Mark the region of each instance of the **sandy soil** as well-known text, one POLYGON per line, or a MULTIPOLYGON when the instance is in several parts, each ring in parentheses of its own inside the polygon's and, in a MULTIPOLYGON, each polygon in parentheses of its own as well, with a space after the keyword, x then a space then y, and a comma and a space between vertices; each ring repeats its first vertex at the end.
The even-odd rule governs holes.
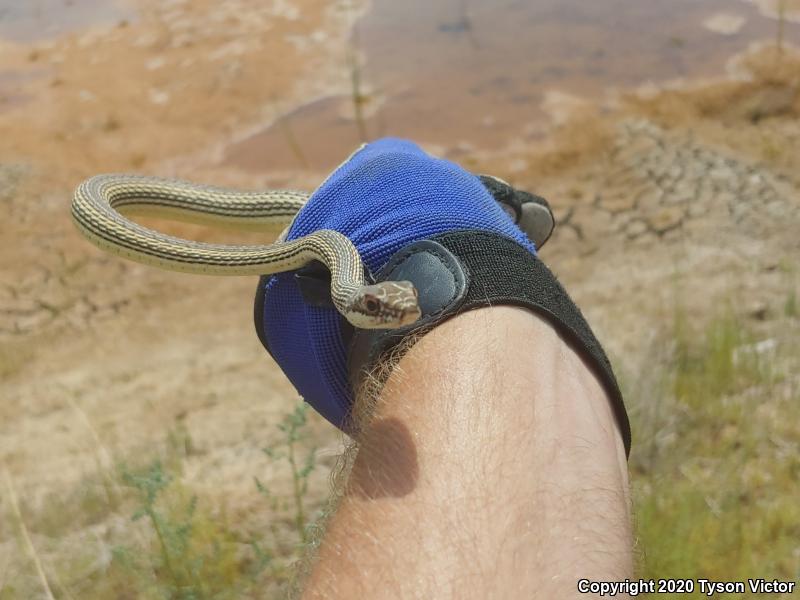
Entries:
MULTIPOLYGON (((271 468, 260 449, 269 443, 281 415, 291 409, 297 397, 261 347, 252 330, 252 304, 255 281, 247 278, 225 281, 170 274, 109 258, 85 243, 68 219, 71 191, 81 179, 99 172, 136 171, 247 186, 263 185, 283 175, 248 176, 211 169, 220 147, 292 106, 339 88, 347 34, 364 7, 356 3, 309 0, 269 3, 241 0, 224 2, 137 2, 138 18, 44 42, 3 45, 0 62, 0 200, 6 216, 0 223, 0 462, 12 475, 26 515, 32 522, 97 470, 97 461, 153 455, 178 423, 192 433, 194 457, 186 467, 187 476, 216 498, 229 498, 232 515, 261 500, 254 493, 253 475, 272 483, 271 468), (1 85, 13 80, 13 93, 1 85)), ((311 426, 321 431, 323 465, 330 465, 338 448, 338 436, 318 421, 311 426)), ((0 518, 0 557, 5 565, 16 550, 11 523, 0 518)), ((164 225, 167 230, 208 240, 216 234, 201 227, 164 225)), ((326 475, 320 472, 318 488, 325 488, 326 475)), ((73 534, 82 536, 82 525, 76 522, 73 534)), ((314 180, 289 182, 308 187, 314 180)))
POLYGON ((764 15, 774 18, 778 18, 782 14, 784 19, 800 22, 800 2, 797 0, 747 0, 758 6, 764 15))
MULTIPOLYGON (((139 3, 139 19, 31 45, 4 45, 0 54, 0 73, 26 74, 15 94, 0 92, 0 202, 7 216, 0 223, 0 461, 14 478, 27 515, 34 517, 96 470, 98 456, 147 456, 178 423, 190 432, 194 450, 186 462, 185 480, 207 497, 221 499, 231 514, 251 514, 260 500, 251 480, 281 481, 260 451, 297 396, 254 336, 251 312, 255 280, 225 280, 166 273, 106 256, 82 241, 67 218, 70 190, 83 178, 101 171, 132 170, 240 186, 283 185, 312 189, 325 174, 244 173, 217 166, 221 147, 289 107, 340 86, 345 34, 357 13, 335 3, 306 0, 269 4, 246 0, 226 3, 146 0, 139 3)), ((726 304, 749 315, 756 324, 771 320, 791 289, 797 290, 800 162, 795 151, 800 141, 800 61, 789 50, 780 58, 765 50, 739 65, 749 77, 654 93, 645 90, 622 97, 615 112, 601 114, 581 102, 551 130, 549 141, 535 147, 513 146, 489 155, 464 155, 466 167, 495 174, 551 199, 561 224, 543 254, 589 317, 624 376, 638 372, 680 302, 699 320, 726 304)), ((316 417, 311 424, 323 446, 322 461, 329 468, 341 446, 340 436, 316 417)), ((168 230, 204 239, 223 239, 205 228, 158 224, 168 230)), ((9 527, 0 521, 0 558, 15 552, 9 527)), ((312 493, 324 495, 327 471, 316 473, 312 493)), ((64 537, 84 535, 84 524, 78 522, 64 537)), ((37 539, 47 553, 59 540, 37 539)))

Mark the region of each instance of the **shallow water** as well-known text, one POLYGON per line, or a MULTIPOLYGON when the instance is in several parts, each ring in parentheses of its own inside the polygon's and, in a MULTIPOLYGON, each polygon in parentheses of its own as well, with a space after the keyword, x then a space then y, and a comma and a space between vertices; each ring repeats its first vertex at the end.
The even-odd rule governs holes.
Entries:
POLYGON ((0 38, 16 41, 28 41, 48 38, 98 23, 113 22, 132 15, 132 9, 121 1, 109 0, 0 0, 0 38))
MULTIPOLYGON (((649 82, 722 74, 726 61, 754 40, 774 38, 777 22, 762 16, 752 4, 727 0, 455 0, 375 0, 371 12, 359 23, 353 42, 367 58, 361 77, 371 86, 365 108, 375 114, 365 121, 369 139, 390 134, 451 148, 462 144, 483 149, 497 147, 519 140, 529 142, 541 138, 548 121, 540 103, 549 89, 593 98, 612 86, 629 87, 649 82), (722 35, 705 28, 702 23, 721 12, 745 19, 742 28, 734 35, 722 35)), ((335 167, 360 141, 350 98, 327 98, 310 103, 230 148, 225 162, 250 170, 263 171, 267 166, 293 168, 305 164, 320 168, 335 167)), ((800 26, 787 24, 786 41, 800 41, 800 26)), ((350 70, 342 64, 342 79, 349 80, 350 70)))

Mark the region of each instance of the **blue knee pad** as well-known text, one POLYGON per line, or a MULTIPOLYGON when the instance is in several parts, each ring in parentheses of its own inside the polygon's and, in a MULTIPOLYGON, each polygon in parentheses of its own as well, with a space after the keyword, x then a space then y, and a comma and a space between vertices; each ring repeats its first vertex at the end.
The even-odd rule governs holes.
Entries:
MULTIPOLYGON (((371 274, 379 271, 395 253, 411 243, 446 232, 477 229, 502 235, 514 241, 535 255, 534 245, 493 198, 479 178, 451 162, 429 156, 411 141, 387 138, 366 145, 335 171, 314 193, 307 204, 298 214, 288 232, 287 239, 293 240, 322 229, 335 229, 351 239, 371 274)), ((305 301, 294 272, 261 278, 257 292, 256 325, 260 339, 302 397, 330 422, 344 430, 353 398, 348 376, 346 343, 340 314, 333 307, 315 305, 305 301)))

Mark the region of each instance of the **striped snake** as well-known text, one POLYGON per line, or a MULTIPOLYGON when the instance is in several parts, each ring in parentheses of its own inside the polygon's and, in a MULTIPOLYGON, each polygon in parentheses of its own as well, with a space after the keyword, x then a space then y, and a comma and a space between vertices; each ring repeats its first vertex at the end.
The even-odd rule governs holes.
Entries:
POLYGON ((142 263, 182 272, 221 275, 264 275, 296 270, 314 261, 322 262, 331 273, 331 296, 335 307, 350 323, 359 328, 395 328, 415 322, 421 315, 416 288, 408 281, 390 281, 369 285, 365 277, 366 270, 354 245, 346 236, 334 230, 321 230, 292 241, 283 241, 283 234, 275 244, 252 246, 211 244, 182 239, 153 231, 126 218, 122 213, 161 216, 183 221, 233 226, 239 228, 273 229, 288 226, 309 197, 306 193, 292 191, 243 192, 168 179, 127 175, 99 175, 84 181, 76 190, 72 204, 72 216, 78 228, 88 240, 104 250, 142 263))

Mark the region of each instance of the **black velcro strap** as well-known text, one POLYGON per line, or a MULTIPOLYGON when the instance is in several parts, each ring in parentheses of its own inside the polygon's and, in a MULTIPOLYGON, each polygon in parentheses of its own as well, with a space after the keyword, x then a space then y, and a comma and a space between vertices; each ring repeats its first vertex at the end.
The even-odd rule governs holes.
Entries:
POLYGON ((395 330, 355 330, 350 344, 349 365, 351 381, 356 389, 364 372, 368 371, 411 332, 422 331, 460 312, 489 305, 514 305, 530 309, 547 319, 587 363, 599 379, 609 397, 628 453, 631 445, 630 425, 619 388, 608 358, 582 314, 552 273, 539 259, 517 243, 500 235, 478 230, 469 230, 438 235, 423 243, 419 242, 401 250, 376 276, 376 280, 409 280, 420 290, 423 318, 409 327, 395 330), (454 260, 464 278, 452 278, 454 260), (425 259, 409 260, 416 254, 425 254, 425 259), (439 300, 426 303, 425 298, 432 295, 439 300), (415 264, 424 265, 422 270, 415 269, 415 264))
POLYGON ((479 179, 497 202, 501 204, 514 220, 518 224, 523 213, 520 200, 514 188, 504 181, 493 176, 485 175, 479 175, 479 179))

